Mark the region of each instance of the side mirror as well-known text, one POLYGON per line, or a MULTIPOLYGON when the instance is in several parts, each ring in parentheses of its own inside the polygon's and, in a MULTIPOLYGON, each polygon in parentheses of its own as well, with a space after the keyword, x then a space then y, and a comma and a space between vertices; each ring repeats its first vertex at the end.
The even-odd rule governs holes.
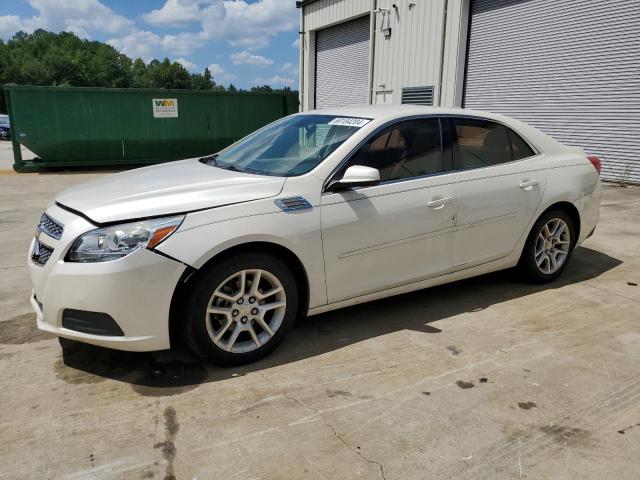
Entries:
POLYGON ((378 169, 360 165, 353 165, 348 168, 341 179, 332 181, 327 188, 328 191, 336 192, 358 187, 369 186, 373 186, 380 183, 380 175, 378 169))

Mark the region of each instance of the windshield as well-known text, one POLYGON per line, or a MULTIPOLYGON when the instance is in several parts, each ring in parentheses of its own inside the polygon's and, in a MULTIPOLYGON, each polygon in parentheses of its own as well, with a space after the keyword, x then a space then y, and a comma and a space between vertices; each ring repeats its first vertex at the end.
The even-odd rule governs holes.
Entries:
POLYGON ((313 169, 355 132, 371 120, 367 119, 330 115, 294 115, 282 119, 252 134, 207 160, 207 163, 231 170, 265 175, 284 176, 294 176, 303 174, 313 169))
POLYGON ((9 116, 4 114, 0 114, 0 123, 4 123, 8 124, 9 122, 9 116))

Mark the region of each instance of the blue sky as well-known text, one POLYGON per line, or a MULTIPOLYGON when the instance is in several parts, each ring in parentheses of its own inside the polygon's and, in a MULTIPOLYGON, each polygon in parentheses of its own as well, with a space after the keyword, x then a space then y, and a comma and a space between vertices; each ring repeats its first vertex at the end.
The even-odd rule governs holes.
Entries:
POLYGON ((298 46, 299 12, 295 6, 295 0, 0 0, 0 38, 7 40, 19 30, 30 32, 40 27, 54 32, 71 31, 84 38, 106 42, 133 58, 140 57, 147 61, 166 57, 179 62, 192 72, 201 72, 209 66, 217 83, 227 85, 231 83, 241 87, 266 84, 276 87, 288 86, 297 89, 299 54, 298 46))

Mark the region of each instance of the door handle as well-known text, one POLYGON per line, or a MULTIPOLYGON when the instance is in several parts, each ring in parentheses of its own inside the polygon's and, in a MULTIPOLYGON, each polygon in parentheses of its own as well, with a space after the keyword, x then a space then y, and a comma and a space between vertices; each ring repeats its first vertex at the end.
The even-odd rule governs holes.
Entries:
POLYGON ((452 198, 453 197, 445 197, 443 198, 438 198, 433 200, 426 203, 427 206, 436 210, 440 210, 440 209, 444 208, 445 205, 451 202, 452 198))
POLYGON ((532 180, 526 179, 519 184, 519 188, 521 188, 527 190, 531 190, 532 188, 533 187, 538 185, 540 183, 536 180, 532 180))

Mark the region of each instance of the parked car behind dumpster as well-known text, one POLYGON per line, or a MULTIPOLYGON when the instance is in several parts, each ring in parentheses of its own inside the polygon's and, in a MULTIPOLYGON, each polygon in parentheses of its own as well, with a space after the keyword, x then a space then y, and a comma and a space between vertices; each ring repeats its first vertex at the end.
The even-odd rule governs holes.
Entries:
POLYGON ((0 114, 0 140, 10 140, 11 138, 11 132, 10 127, 9 116, 4 114, 0 114))

